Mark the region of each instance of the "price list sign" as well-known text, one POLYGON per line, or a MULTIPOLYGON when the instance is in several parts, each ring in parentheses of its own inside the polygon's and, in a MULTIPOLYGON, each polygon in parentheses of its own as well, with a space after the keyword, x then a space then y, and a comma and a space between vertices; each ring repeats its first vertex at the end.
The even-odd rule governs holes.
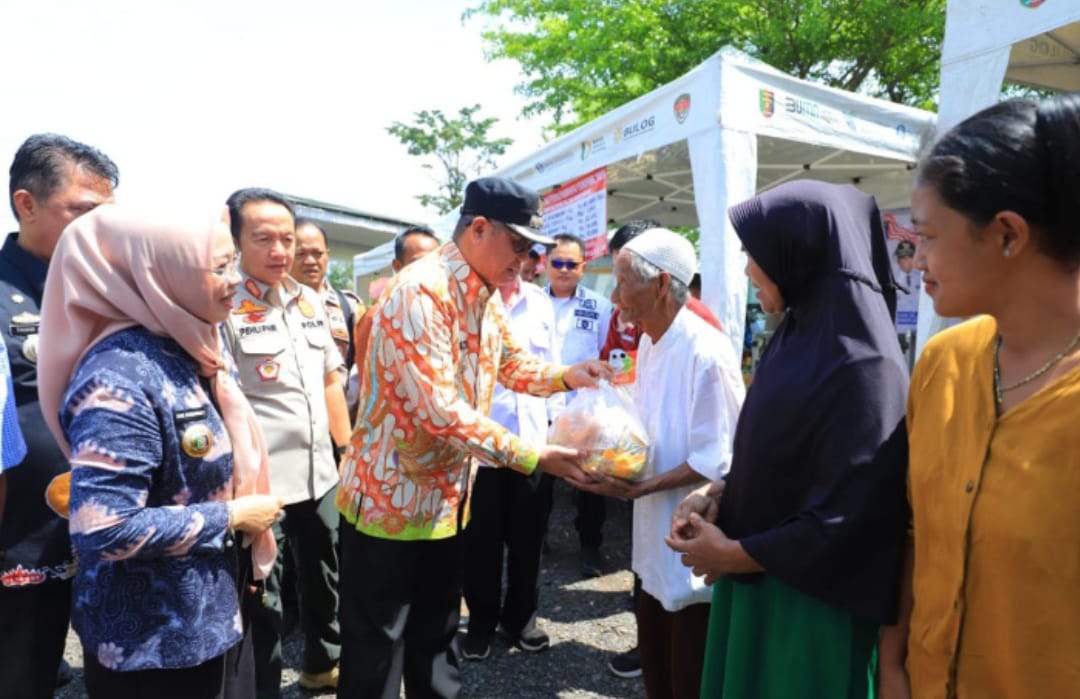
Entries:
POLYGON ((607 195, 606 168, 600 168, 584 175, 544 195, 543 233, 550 236, 567 234, 577 237, 585 243, 585 259, 590 260, 604 255, 607 251, 606 233, 607 229, 607 195))

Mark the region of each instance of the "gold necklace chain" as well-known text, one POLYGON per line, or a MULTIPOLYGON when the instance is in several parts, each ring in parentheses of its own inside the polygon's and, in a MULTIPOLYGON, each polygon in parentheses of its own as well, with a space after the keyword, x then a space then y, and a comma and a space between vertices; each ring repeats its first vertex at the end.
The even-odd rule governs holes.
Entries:
POLYGON ((1004 400, 1004 393, 1014 390, 1033 381, 1046 373, 1059 363, 1075 349, 1080 342, 1080 331, 1079 331, 1062 350, 1039 368, 1022 379, 1008 386, 1001 386, 999 359, 999 352, 1002 341, 1001 334, 997 335, 994 351, 993 378, 996 404, 1000 407, 1004 400))

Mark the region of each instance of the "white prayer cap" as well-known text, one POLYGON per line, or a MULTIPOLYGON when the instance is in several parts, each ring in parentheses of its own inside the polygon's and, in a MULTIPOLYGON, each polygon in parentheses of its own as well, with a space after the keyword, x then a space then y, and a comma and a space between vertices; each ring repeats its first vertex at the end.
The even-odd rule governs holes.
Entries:
POLYGON ((623 250, 635 253, 661 270, 667 272, 674 278, 688 286, 699 269, 693 244, 683 236, 664 228, 651 228, 633 238, 624 246, 623 250))

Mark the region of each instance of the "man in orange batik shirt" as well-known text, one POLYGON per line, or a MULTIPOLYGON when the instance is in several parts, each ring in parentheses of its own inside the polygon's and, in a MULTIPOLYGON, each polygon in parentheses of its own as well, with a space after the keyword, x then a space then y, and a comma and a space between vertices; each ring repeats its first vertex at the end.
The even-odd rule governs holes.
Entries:
POLYGON ((485 178, 469 183, 453 240, 400 272, 374 308, 368 361, 362 367, 359 415, 342 471, 337 503, 344 519, 341 529, 342 564, 340 616, 343 640, 339 698, 397 696, 403 675, 408 695, 455 697, 460 693, 459 657, 456 638, 463 577, 463 529, 469 517, 469 493, 478 460, 530 474, 538 469, 577 483, 587 482, 577 451, 551 445, 539 447, 529 444, 487 417, 496 380, 512 390, 541 396, 592 385, 612 371, 595 359, 566 368, 547 364, 523 351, 509 334, 505 313, 494 291, 498 284, 517 276, 532 244, 552 242, 540 232, 539 195, 504 178, 485 178))

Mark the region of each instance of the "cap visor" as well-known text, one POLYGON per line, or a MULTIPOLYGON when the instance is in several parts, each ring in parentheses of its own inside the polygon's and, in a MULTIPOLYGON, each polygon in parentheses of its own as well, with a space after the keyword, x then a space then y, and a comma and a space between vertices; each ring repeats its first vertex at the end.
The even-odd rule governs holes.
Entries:
POLYGON ((554 239, 543 234, 539 231, 520 224, 503 223, 524 237, 537 243, 541 243, 545 245, 552 245, 555 243, 554 239))

